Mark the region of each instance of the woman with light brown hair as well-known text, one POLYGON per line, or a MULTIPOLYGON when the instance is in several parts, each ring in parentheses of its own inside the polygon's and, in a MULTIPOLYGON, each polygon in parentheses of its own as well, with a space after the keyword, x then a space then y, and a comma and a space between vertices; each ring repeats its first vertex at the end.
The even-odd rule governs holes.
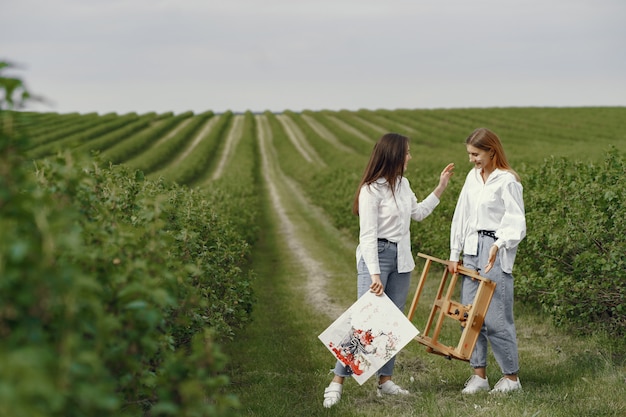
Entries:
MULTIPOLYGON (((463 265, 478 272, 496 283, 496 288, 470 361, 475 373, 466 381, 462 394, 471 394, 490 389, 486 372, 488 343, 490 343, 494 355, 504 375, 490 392, 507 392, 520 389, 517 340, 513 314, 513 280, 512 271, 518 245, 526 234, 526 227, 522 185, 518 174, 510 167, 499 137, 493 132, 485 128, 479 128, 469 135, 465 143, 470 162, 474 164, 467 176, 459 197, 451 225, 449 270, 456 273, 461 253, 463 253, 463 265)), ((461 283, 461 304, 472 304, 479 282, 468 277, 463 277, 461 283)))
MULTIPOLYGON (((357 190, 353 205, 353 213, 359 216, 360 231, 359 244, 356 251, 357 271, 357 294, 359 298, 369 290, 379 296, 384 293, 393 301, 397 308, 403 311, 410 284, 410 275, 415 266, 410 244, 410 220, 420 221, 428 216, 439 203, 439 198, 447 186, 454 169, 454 164, 448 164, 440 174, 439 184, 427 198, 419 203, 404 173, 411 158, 408 137, 395 133, 387 133, 375 145, 357 190)), ((328 408, 338 403, 341 397, 344 379, 352 374, 351 368, 338 360, 334 370, 334 376, 329 386, 325 389, 323 405, 328 408)), ((387 362, 377 373, 378 380, 377 395, 404 395, 410 393, 391 381, 395 362, 395 357, 387 362)))

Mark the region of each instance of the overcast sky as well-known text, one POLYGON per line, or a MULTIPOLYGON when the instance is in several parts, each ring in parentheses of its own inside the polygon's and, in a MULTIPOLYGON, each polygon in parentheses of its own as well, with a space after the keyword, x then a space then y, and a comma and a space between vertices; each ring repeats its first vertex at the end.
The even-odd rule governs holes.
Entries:
POLYGON ((54 105, 32 109, 61 112, 116 112, 217 111, 311 110, 539 106, 626 106, 626 0, 183 0, 0 0, 0 58, 23 66, 17 73, 33 93, 47 97, 54 105))

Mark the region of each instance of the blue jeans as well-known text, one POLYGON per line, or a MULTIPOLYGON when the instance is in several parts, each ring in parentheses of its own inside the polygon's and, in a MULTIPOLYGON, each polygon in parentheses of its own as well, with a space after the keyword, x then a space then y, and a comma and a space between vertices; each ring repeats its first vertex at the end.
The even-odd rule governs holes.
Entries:
MULTIPOLYGON (((380 271, 380 278, 384 288, 385 293, 402 312, 404 308, 410 285, 410 272, 404 273, 398 273, 397 260, 397 248, 396 244, 384 241, 378 241, 378 252, 380 271)), ((357 297, 359 298, 368 291, 371 284, 371 276, 362 257, 357 264, 357 297)), ((376 372, 378 376, 392 376, 395 362, 395 356, 376 372)), ((340 361, 337 361, 334 371, 335 375, 343 377, 347 377, 351 375, 351 369, 340 361)))
MULTIPOLYGON (((501 271, 499 255, 497 256, 493 268, 487 273, 482 271, 488 260, 489 250, 495 240, 487 236, 479 236, 478 254, 474 256, 463 255, 463 265, 469 269, 477 270, 481 276, 488 278, 496 283, 495 291, 474 349, 470 359, 470 365, 474 368, 483 368, 487 366, 487 356, 488 342, 491 343, 494 356, 504 375, 513 375, 519 372, 517 340, 513 314, 514 294, 514 284, 513 275, 501 271)), ((461 304, 472 304, 478 288, 479 282, 463 276, 461 290, 461 304)))

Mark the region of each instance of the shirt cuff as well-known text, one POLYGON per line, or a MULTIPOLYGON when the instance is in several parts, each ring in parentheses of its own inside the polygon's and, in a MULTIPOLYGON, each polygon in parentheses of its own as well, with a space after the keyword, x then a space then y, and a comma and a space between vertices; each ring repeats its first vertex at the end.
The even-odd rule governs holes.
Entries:
POLYGON ((370 275, 370 276, 376 274, 380 275, 381 273, 379 267, 378 268, 376 264, 367 266, 368 267, 368 271, 370 275))
POLYGON ((503 239, 498 239, 492 244, 495 245, 500 249, 504 246, 505 242, 503 239))
POLYGON ((454 250, 450 252, 450 258, 449 260, 454 262, 458 262, 460 258, 460 251, 454 251, 454 250))

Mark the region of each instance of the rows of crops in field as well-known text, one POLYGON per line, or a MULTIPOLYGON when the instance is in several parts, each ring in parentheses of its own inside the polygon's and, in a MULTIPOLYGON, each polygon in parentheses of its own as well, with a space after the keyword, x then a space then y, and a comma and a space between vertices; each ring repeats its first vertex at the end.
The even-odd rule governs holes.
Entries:
MULTIPOLYGON (((416 110, 305 111, 297 113, 287 111, 281 114, 266 113, 259 116, 269 119, 273 143, 287 172, 301 182, 317 173, 353 164, 359 166, 370 151, 374 141, 384 132, 395 131, 411 136, 415 166, 430 168, 445 161, 451 153, 463 154, 461 144, 464 137, 477 126, 488 126, 502 137, 512 163, 520 169, 520 164, 536 164, 551 155, 587 160, 598 158, 609 144, 624 150, 626 139, 624 131, 626 110, 621 108, 497 108, 491 109, 416 110)), ((36 160, 67 149, 99 153, 103 160, 126 164, 154 177, 159 175, 182 184, 196 185, 208 180, 211 172, 217 170, 220 156, 236 157, 243 115, 230 113, 218 114, 209 111, 198 115, 190 112, 178 114, 75 114, 31 113, 28 118, 28 134, 31 140, 28 156, 36 160), (233 135, 234 145, 225 139, 233 135)))
MULTIPOLYGON (((267 126, 271 153, 284 174, 297 184, 314 204, 324 209, 337 228, 356 234, 355 223, 348 210, 356 183, 375 140, 384 132, 395 131, 408 135, 411 139, 413 160, 407 174, 418 194, 424 197, 439 168, 448 162, 456 162, 459 171, 467 168, 462 140, 477 126, 489 127, 501 136, 512 165, 520 173, 542 164, 545 158, 553 156, 585 161, 599 161, 611 145, 623 152, 626 148, 626 108, 496 108, 492 109, 317 111, 252 114, 183 113, 106 115, 31 113, 28 124, 31 146, 27 156, 37 159, 68 149, 96 154, 105 162, 122 163, 142 171, 151 179, 160 178, 191 186, 204 186, 221 177, 221 182, 228 181, 228 187, 250 187, 259 178, 256 173, 240 179, 245 171, 237 168, 251 158, 258 159, 259 119, 267 126), (247 126, 242 128, 245 117, 247 126)), ((437 236, 428 248, 445 254, 445 240, 437 236)), ((445 230, 449 212, 437 227, 445 230)), ((460 180, 451 185, 453 194, 459 189, 460 180)), ((423 237, 416 237, 417 243, 425 244, 423 237)))
MULTIPOLYGON (((176 337, 188 344, 200 325, 207 324, 218 330, 217 338, 232 338, 251 312, 250 276, 245 259, 266 231, 259 227, 262 218, 273 216, 293 256, 302 266, 302 273, 293 282, 302 282, 309 301, 330 317, 336 317, 353 299, 353 292, 345 292, 346 279, 331 279, 331 274, 352 278, 358 221, 349 213, 355 189, 376 139, 386 132, 394 131, 410 136, 412 158, 407 175, 419 199, 425 197, 436 184, 441 167, 453 161, 458 169, 435 214, 426 222, 412 225, 412 249, 446 258, 449 224, 464 174, 470 168, 462 141, 477 126, 489 127, 501 136, 512 166, 522 175, 530 231, 519 257, 533 260, 517 266, 519 293, 527 301, 541 304, 561 322, 576 323, 577 316, 623 333, 626 328, 621 318, 624 305, 624 214, 624 161, 617 155, 626 153, 626 108, 496 108, 492 109, 389 110, 216 113, 79 114, 23 113, 10 122, 28 141, 23 150, 53 194, 62 186, 81 191, 81 211, 91 211, 98 222, 86 228, 91 244, 107 249, 84 255, 87 268, 102 273, 119 269, 120 259, 134 252, 139 259, 144 253, 157 263, 145 265, 145 260, 133 259, 124 279, 138 276, 153 286, 159 268, 183 268, 181 278, 198 297, 183 298, 194 326, 181 332, 180 317, 171 317, 176 337), (105 173, 93 168, 86 170, 96 183, 87 193, 74 177, 65 178, 65 169, 79 153, 95 158, 94 166, 122 168, 105 173), (177 249, 178 260, 148 244, 152 238, 164 250, 167 242, 177 249), (115 266, 98 267, 98 257, 113 259, 115 266), (584 291, 594 279, 593 299, 584 291), (138 228, 141 241, 133 241, 133 228, 138 228), (58 186, 45 176, 50 174, 61 181, 58 186), (53 160, 62 160, 62 167, 54 168, 53 160), (124 216, 115 219, 118 209, 124 216)), ((142 375, 140 387, 149 391, 153 376, 142 375)), ((144 308, 139 291, 130 304, 138 311, 144 308)), ((149 395, 130 393, 149 404, 149 395)))
MULTIPOLYGON (((95 154, 104 162, 123 164, 144 172, 147 177, 212 190, 208 194, 240 224, 249 223, 249 230, 254 230, 255 221, 248 200, 257 196, 262 179, 260 151, 264 135, 267 162, 278 170, 273 182, 289 182, 293 191, 286 193, 287 200, 299 192, 309 201, 311 207, 321 208, 334 227, 355 241, 358 225, 349 210, 355 186, 375 140, 385 132, 394 131, 410 136, 413 159, 406 174, 419 197, 425 197, 437 178, 437 172, 448 162, 456 162, 459 180, 452 182, 449 194, 457 195, 465 171, 469 169, 462 140, 477 126, 488 127, 500 134, 512 165, 522 176, 542 165, 547 158, 556 157, 589 162, 601 161, 610 146, 623 153, 626 149, 626 109, 621 107, 598 108, 502 108, 480 109, 313 111, 252 114, 206 113, 97 115, 33 113, 29 115, 28 128, 32 144, 27 154, 36 160, 69 149, 95 154)), ((445 258, 447 252, 447 232, 455 198, 443 201, 439 210, 442 214, 429 221, 427 229, 414 225, 413 246, 445 258)))
POLYGON ((272 152, 285 175, 296 181, 314 203, 323 207, 340 229, 354 224, 347 213, 354 186, 375 140, 384 132, 395 131, 411 137, 413 160, 407 174, 412 183, 417 181, 417 192, 426 191, 420 183, 426 175, 432 178, 439 168, 449 161, 455 162, 460 170, 465 170, 463 140, 475 127, 484 126, 496 131, 502 138, 511 163, 521 173, 542 163, 545 158, 554 156, 586 161, 598 161, 611 144, 623 152, 626 148, 626 108, 493 108, 493 109, 314 111, 248 114, 247 127, 242 128, 244 115, 230 113, 216 114, 212 112, 172 114, 70 114, 38 113, 30 114, 28 125, 31 142, 28 156, 36 160, 67 149, 98 154, 103 161, 126 165, 142 171, 150 178, 160 178, 191 186, 203 186, 220 177, 229 177, 230 184, 256 181, 252 178, 237 180, 242 170, 225 168, 242 163, 240 149, 247 146, 240 138, 244 135, 258 145, 258 119, 267 123, 272 152))

